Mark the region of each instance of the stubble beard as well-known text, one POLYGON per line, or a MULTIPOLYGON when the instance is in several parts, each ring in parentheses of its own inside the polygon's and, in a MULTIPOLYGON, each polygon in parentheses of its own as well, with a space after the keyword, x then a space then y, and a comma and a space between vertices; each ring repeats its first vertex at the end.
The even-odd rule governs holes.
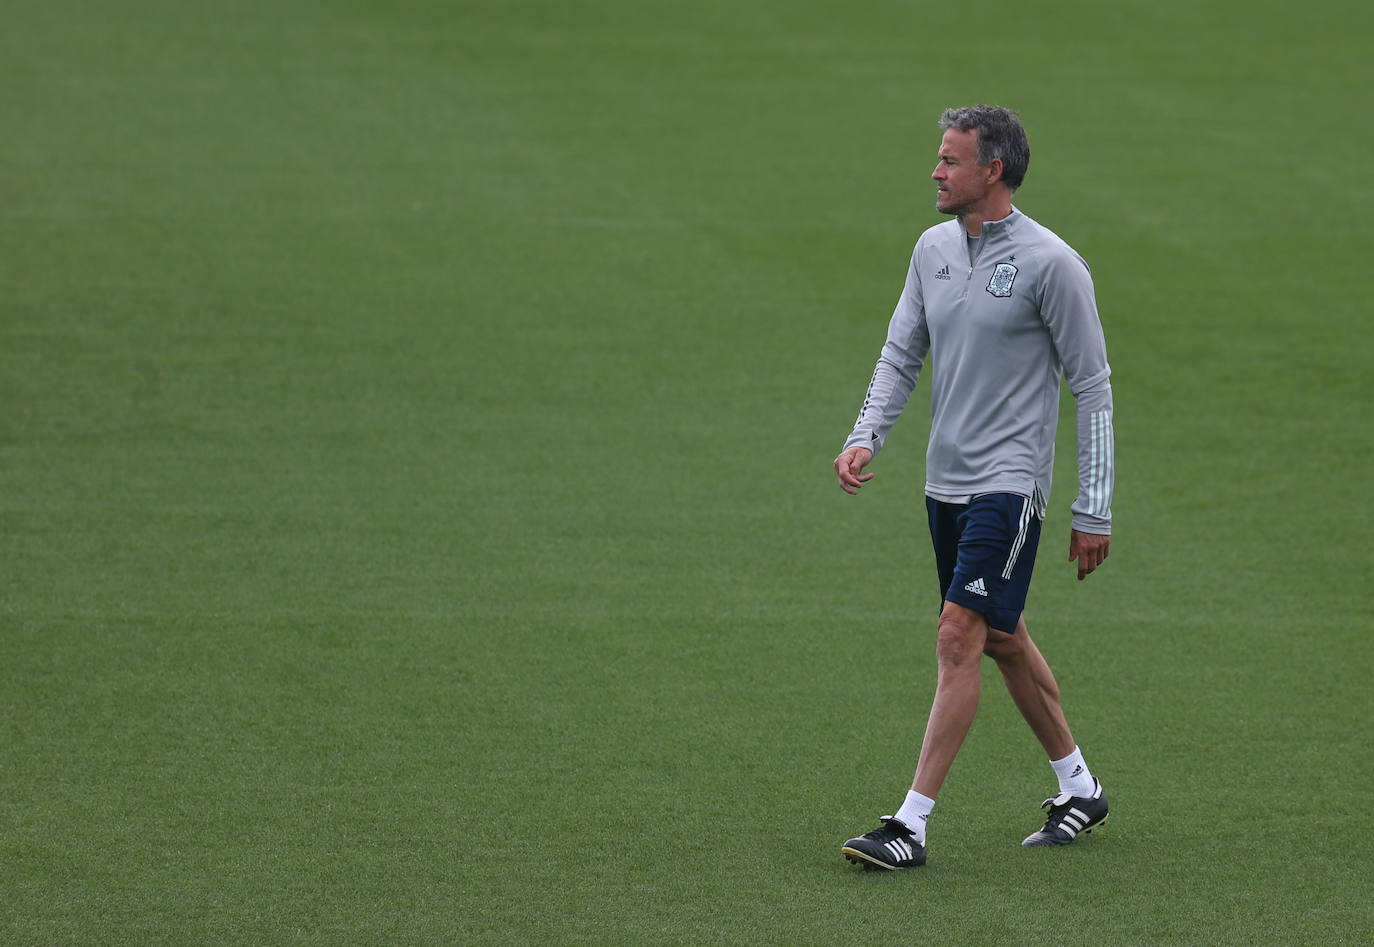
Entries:
POLYGON ((936 209, 938 213, 947 214, 952 217, 968 217, 970 210, 977 210, 982 204, 982 196, 974 198, 966 198, 958 203, 954 203, 954 197, 947 191, 941 191, 936 193, 936 209), (946 198, 949 203, 940 203, 946 198))
POLYGON ((937 212, 947 215, 961 217, 971 204, 967 201, 961 204, 942 204, 942 200, 948 196, 948 192, 941 191, 937 192, 936 207, 937 212))

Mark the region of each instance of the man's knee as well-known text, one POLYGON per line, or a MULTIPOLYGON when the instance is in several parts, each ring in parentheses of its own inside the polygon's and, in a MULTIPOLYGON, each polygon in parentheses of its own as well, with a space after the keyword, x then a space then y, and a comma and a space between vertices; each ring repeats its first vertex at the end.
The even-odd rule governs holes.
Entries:
POLYGON ((977 663, 986 645, 989 631, 985 617, 980 613, 954 603, 946 602, 940 615, 937 637, 937 660, 942 667, 958 667, 977 663))
POLYGON ((1026 636, 1018 634, 1014 635, 990 629, 983 648, 983 653, 1000 663, 1019 661, 1024 657, 1026 636))
POLYGON ((1015 633, 1012 634, 989 628, 983 653, 992 658, 1000 664, 1023 661, 1029 649, 1033 646, 1024 619, 1019 618, 1015 633))

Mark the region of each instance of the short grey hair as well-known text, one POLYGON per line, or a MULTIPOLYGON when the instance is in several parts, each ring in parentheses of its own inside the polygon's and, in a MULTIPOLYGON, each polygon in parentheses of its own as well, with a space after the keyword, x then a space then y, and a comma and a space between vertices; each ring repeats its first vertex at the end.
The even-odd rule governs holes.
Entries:
POLYGON ((1030 151, 1027 137, 1016 112, 997 106, 978 105, 947 109, 940 118, 939 125, 943 132, 953 128, 963 131, 977 130, 977 164, 985 165, 996 159, 1003 163, 1002 181, 1014 192, 1024 180, 1030 160, 1030 151))

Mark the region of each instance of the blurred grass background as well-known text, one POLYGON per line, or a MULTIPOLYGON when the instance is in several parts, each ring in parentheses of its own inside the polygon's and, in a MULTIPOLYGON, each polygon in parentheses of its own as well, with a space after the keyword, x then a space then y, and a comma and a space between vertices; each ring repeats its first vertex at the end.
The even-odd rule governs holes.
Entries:
POLYGON ((0 781, 0 940, 16 943, 287 942, 822 942, 917 937, 960 943, 1362 943, 1370 927, 1371 612, 1369 263, 1374 190, 1364 171, 1374 23, 1368 5, 1248 3, 999 4, 970 11, 886 3, 364 2, 14 2, 0 42, 0 781), (917 234, 937 220, 930 181, 942 108, 981 100, 1019 109, 1034 153, 1018 206, 1069 240, 1092 264, 1115 376, 1119 473, 1112 561, 1081 586, 1064 560, 1074 454, 1063 446, 1028 619, 1060 679, 1074 732, 1113 799, 1110 825, 1064 853, 1020 850, 1052 775, 994 676, 931 825, 931 865, 893 878, 854 872, 837 847, 901 801, 933 690, 934 580, 920 499, 929 387, 923 381, 861 498, 844 496, 829 468, 858 407, 917 234))

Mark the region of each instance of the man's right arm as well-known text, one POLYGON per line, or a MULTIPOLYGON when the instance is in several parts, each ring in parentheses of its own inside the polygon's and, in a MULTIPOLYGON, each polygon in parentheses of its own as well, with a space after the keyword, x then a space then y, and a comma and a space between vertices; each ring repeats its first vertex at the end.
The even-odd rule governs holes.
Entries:
POLYGON ((864 446, 875 454, 880 451, 887 434, 907 403, 918 379, 930 344, 917 261, 921 247, 919 242, 913 255, 905 286, 890 321, 886 340, 881 351, 859 415, 843 449, 864 446))
POLYGON ((853 494, 873 475, 860 472, 881 448, 888 433, 908 401, 918 379, 929 349, 929 336, 917 263, 920 247, 919 243, 914 251, 905 286, 889 324, 887 337, 881 351, 859 415, 839 457, 835 461, 836 474, 842 488, 853 494))

